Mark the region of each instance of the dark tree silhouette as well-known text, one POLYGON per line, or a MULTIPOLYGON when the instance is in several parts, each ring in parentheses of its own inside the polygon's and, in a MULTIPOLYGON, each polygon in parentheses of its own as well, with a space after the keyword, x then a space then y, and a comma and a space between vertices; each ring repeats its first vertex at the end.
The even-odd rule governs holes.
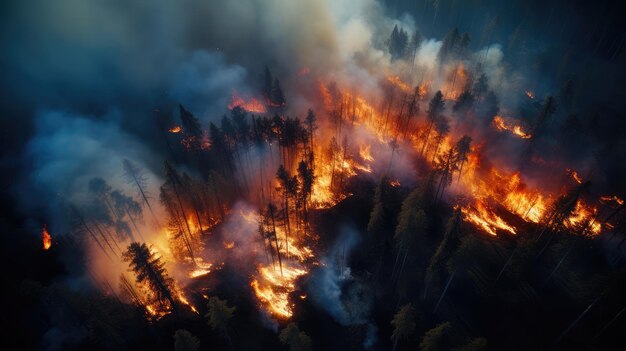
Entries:
POLYGON ((451 330, 451 325, 449 322, 445 322, 438 325, 434 328, 427 331, 422 338, 422 340, 419 345, 419 351, 438 351, 449 350, 451 345, 450 340, 449 334, 451 330))
POLYGON ((164 267, 165 263, 154 253, 150 251, 149 247, 145 244, 135 243, 129 245, 127 249, 123 254, 123 260, 128 263, 135 275, 137 283, 146 285, 154 295, 156 302, 162 306, 169 306, 171 309, 176 307, 172 292, 173 281, 168 275, 164 267))
POLYGON ((423 145, 421 151, 423 155, 429 140, 433 125, 440 116, 443 111, 445 105, 442 92, 438 90, 433 97, 429 103, 429 107, 427 111, 428 127, 424 138, 423 145))
POLYGON ((289 346, 290 351, 312 351, 312 343, 310 337, 299 329, 296 324, 292 322, 287 325, 279 334, 279 338, 282 343, 289 346))
MULTIPOLYGON (((110 196, 113 202, 114 207, 117 212, 119 217, 122 218, 125 216, 130 220, 136 232, 143 241, 143 237, 141 233, 137 224, 138 220, 140 220, 142 216, 142 210, 141 205, 137 202, 131 197, 124 194, 117 190, 111 192, 110 196)), ((131 232, 131 237, 134 241, 134 238, 131 232)))
POLYGON ((389 47, 389 51, 391 55, 392 61, 398 59, 403 58, 407 51, 409 38, 407 33, 404 29, 400 28, 396 25, 392 32, 388 43, 389 47))
POLYGON ((276 77, 272 85, 270 100, 272 106, 277 107, 281 107, 285 105, 286 103, 285 98, 278 79, 276 77))
POLYGON ((448 221, 444 235, 435 252, 426 271, 424 293, 424 297, 427 297, 428 289, 435 284, 439 283, 445 279, 446 273, 446 264, 458 246, 460 241, 460 235, 461 215, 460 210, 456 210, 448 221))
POLYGON ((456 112, 462 116, 465 116, 473 107, 475 98, 474 95, 467 86, 459 96, 453 106, 453 111, 456 112))
POLYGON ((468 341, 465 345, 458 347, 454 348, 453 351, 482 351, 487 350, 487 340, 484 338, 479 338, 474 338, 468 341))
POLYGON ((271 102, 272 92, 272 88, 274 80, 269 68, 265 66, 264 72, 262 75, 262 83, 261 81, 262 89, 262 93, 264 97, 268 103, 271 102))
POLYGON ((179 109, 180 117, 184 132, 189 136, 195 137, 197 142, 199 142, 202 136, 202 129, 201 125, 199 121, 191 112, 187 110, 181 105, 179 105, 179 109))
POLYGON ((457 53, 459 48, 461 39, 461 35, 458 30, 458 28, 454 28, 445 36, 441 47, 438 53, 438 58, 440 62, 444 62, 450 58, 457 53))
POLYGON ((149 200, 150 196, 146 189, 147 183, 146 185, 147 179, 145 176, 145 173, 142 168, 139 167, 127 159, 124 159, 123 162, 124 176, 129 184, 136 188, 136 189, 144 203, 148 208, 158 227, 160 227, 159 222, 153 210, 149 200))
POLYGON ((464 164, 468 160, 468 156, 471 150, 471 146, 472 138, 466 135, 465 135, 456 143, 456 162, 458 166, 459 180, 462 174, 464 164))
POLYGON ((200 340, 188 331, 183 329, 179 329, 174 333, 175 344, 174 342, 175 351, 195 351, 199 350, 200 344, 200 340))
POLYGON ((398 343, 402 340, 408 339, 415 331, 416 325, 414 318, 415 312, 411 304, 407 304, 402 306, 399 310, 394 316, 391 322, 394 328, 391 338, 393 341, 393 349, 391 350, 396 350, 398 343))
POLYGON ((205 316, 208 320, 208 325, 215 331, 223 334, 227 339, 232 350, 235 350, 228 330, 230 321, 237 307, 229 307, 226 300, 222 300, 214 296, 209 299, 207 304, 208 312, 205 316))

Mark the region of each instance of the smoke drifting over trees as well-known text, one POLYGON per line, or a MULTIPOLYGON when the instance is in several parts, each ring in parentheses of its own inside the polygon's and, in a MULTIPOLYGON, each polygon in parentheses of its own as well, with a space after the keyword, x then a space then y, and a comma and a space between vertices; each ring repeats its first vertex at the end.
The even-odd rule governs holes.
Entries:
POLYGON ((625 46, 623 10, 611 3, 514 1, 436 1, 332 0, 153 1, 148 4, 72 0, 50 1, 3 3, 0 24, 3 53, 0 62, 2 152, 2 255, 6 261, 6 306, 8 340, 19 337, 28 349, 288 349, 459 350, 572 348, 621 350, 619 331, 624 325, 623 300, 626 258, 626 191, 625 46))

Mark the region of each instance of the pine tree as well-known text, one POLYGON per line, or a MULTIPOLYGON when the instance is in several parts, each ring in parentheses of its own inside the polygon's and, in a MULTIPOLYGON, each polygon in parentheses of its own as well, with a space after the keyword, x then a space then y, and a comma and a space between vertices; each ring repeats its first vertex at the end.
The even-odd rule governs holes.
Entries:
POLYGON ((448 221, 444 235, 435 252, 426 271, 424 297, 427 297, 428 288, 444 279, 446 271, 446 264, 454 251, 458 247, 460 240, 460 233, 461 215, 460 210, 456 210, 448 221))
POLYGON ((127 249, 123 254, 123 260, 129 264, 136 277, 136 281, 141 284, 146 284, 154 295, 156 302, 163 306, 176 307, 172 292, 173 280, 169 277, 165 268, 165 264, 155 253, 151 252, 146 244, 140 244, 135 242, 129 245, 127 249))
POLYGON ((411 38, 411 40, 407 52, 407 54, 412 55, 412 62, 414 61, 418 50, 423 42, 423 38, 420 32, 416 29, 411 38))
POLYGON ((417 207, 414 197, 408 196, 403 203, 401 211, 398 217, 398 223, 396 227, 394 238, 398 252, 396 258, 396 262, 395 266, 400 263, 400 265, 397 276, 400 277, 403 271, 408 254, 414 250, 416 244, 425 233, 427 228, 427 217, 424 211, 417 207), (398 262, 402 252, 404 253, 402 261, 398 262))
POLYGON ((416 328, 416 324, 414 320, 414 310, 411 304, 407 304, 402 306, 398 312, 394 316, 391 322, 394 328, 391 338, 394 342, 393 347, 394 351, 397 347, 399 341, 407 339, 414 333, 416 328))
MULTIPOLYGON (((131 222, 136 232, 139 236, 143 240, 142 236, 137 224, 138 220, 142 218, 142 210, 141 205, 132 198, 116 190, 111 192, 110 194, 114 207, 120 218, 127 216, 131 222)), ((134 239, 132 233, 131 234, 131 238, 134 239)))
POLYGON ((436 119, 434 124, 436 133, 435 142, 435 149, 433 155, 433 162, 438 155, 440 146, 443 141, 448 134, 450 130, 450 126, 448 118, 443 115, 436 119))
POLYGON ((223 334, 227 339, 232 350, 234 350, 234 347, 228 331, 230 322, 236 309, 235 307, 229 307, 226 300, 222 300, 214 296, 209 299, 207 304, 208 312, 205 316, 208 320, 208 325, 215 331, 223 334))
POLYGON ((429 103, 429 107, 427 111, 428 126, 421 152, 423 155, 428 143, 432 128, 435 122, 443 111, 445 106, 442 93, 439 89, 433 97, 429 103))
POLYGON ((441 47, 438 53, 438 58, 439 62, 443 62, 447 61, 450 57, 456 53, 459 42, 461 38, 459 33, 458 28, 455 28, 449 32, 444 39, 441 47))
POLYGON ((272 107, 281 107, 285 105, 286 103, 285 98, 278 79, 276 78, 275 78, 272 86, 270 103, 271 102, 272 107))
POLYGON ((470 136, 465 135, 457 142, 456 147, 457 154, 456 161, 458 166, 459 180, 463 170, 464 163, 468 160, 468 156, 471 150, 471 144, 472 140, 470 136))
POLYGON ((470 340, 466 343, 466 344, 460 347, 454 348, 453 351, 482 351, 487 350, 487 340, 484 338, 474 338, 470 340))
POLYGON ((438 325, 434 328, 427 331, 422 338, 422 340, 419 345, 419 351, 441 351, 450 349, 450 338, 449 334, 451 330, 451 325, 449 322, 445 322, 438 325))
POLYGON ((290 351, 312 351, 312 343, 310 337, 299 329, 296 324, 292 322, 287 325, 279 334, 279 338, 282 343, 289 346, 290 351))
POLYGON ((174 345, 175 347, 175 351, 195 351, 199 350, 200 344, 200 340, 188 331, 183 329, 180 329, 175 332, 174 337, 175 341, 174 345))
POLYGON ((392 61, 398 59, 405 57, 407 51, 409 38, 407 33, 404 29, 400 28, 396 25, 393 30, 390 37, 389 42, 389 51, 391 55, 392 61))
POLYGON ((453 106, 453 111, 454 111, 463 115, 467 114, 472 108, 474 104, 475 99, 473 94, 470 89, 466 87, 457 99, 457 100, 453 106))
POLYGON ((389 195, 390 191, 389 178, 386 176, 382 176, 375 189, 374 202, 374 206, 370 215, 367 230, 370 235, 375 235, 380 234, 380 230, 383 229, 388 215, 390 211, 388 207, 389 205, 389 195))
POLYGON ((181 105, 179 105, 179 109, 180 117, 184 132, 189 136, 192 136, 196 138, 198 143, 202 137, 202 128, 199 121, 191 112, 187 110, 181 105))
POLYGON ((123 162, 124 176, 129 184, 137 188, 139 194, 144 203, 148 208, 154 220, 158 227, 160 227, 159 222, 151 206, 149 199, 149 194, 146 188, 147 184, 147 180, 145 176, 145 173, 142 168, 139 167, 127 159, 124 159, 123 162))
POLYGON ((268 67, 266 65, 262 77, 262 93, 268 104, 271 104, 272 91, 273 81, 274 83, 273 77, 268 67))

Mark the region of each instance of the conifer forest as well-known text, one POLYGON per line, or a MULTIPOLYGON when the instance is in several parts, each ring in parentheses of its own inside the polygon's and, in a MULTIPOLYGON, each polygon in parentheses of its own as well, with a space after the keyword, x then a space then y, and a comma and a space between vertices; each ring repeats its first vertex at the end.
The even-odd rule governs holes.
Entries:
POLYGON ((0 135, 0 226, 2 350, 288 350, 481 351, 498 350, 626 350, 626 9, 618 1, 372 0, 208 0, 154 1, 8 0, 0 4, 0 135))

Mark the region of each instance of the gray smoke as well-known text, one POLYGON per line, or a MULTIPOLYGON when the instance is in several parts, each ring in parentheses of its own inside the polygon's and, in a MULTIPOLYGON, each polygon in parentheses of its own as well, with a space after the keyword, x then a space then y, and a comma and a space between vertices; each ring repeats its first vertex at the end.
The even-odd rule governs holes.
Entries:
POLYGON ((371 292, 358 277, 354 277, 348 264, 351 252, 360 241, 360 235, 355 229, 349 226, 344 226, 340 231, 339 235, 335 242, 320 260, 320 268, 313 272, 308 288, 308 293, 317 306, 327 312, 339 323, 343 325, 366 325, 366 337, 364 344, 366 348, 371 347, 375 341, 377 328, 370 319, 373 297, 371 292))

